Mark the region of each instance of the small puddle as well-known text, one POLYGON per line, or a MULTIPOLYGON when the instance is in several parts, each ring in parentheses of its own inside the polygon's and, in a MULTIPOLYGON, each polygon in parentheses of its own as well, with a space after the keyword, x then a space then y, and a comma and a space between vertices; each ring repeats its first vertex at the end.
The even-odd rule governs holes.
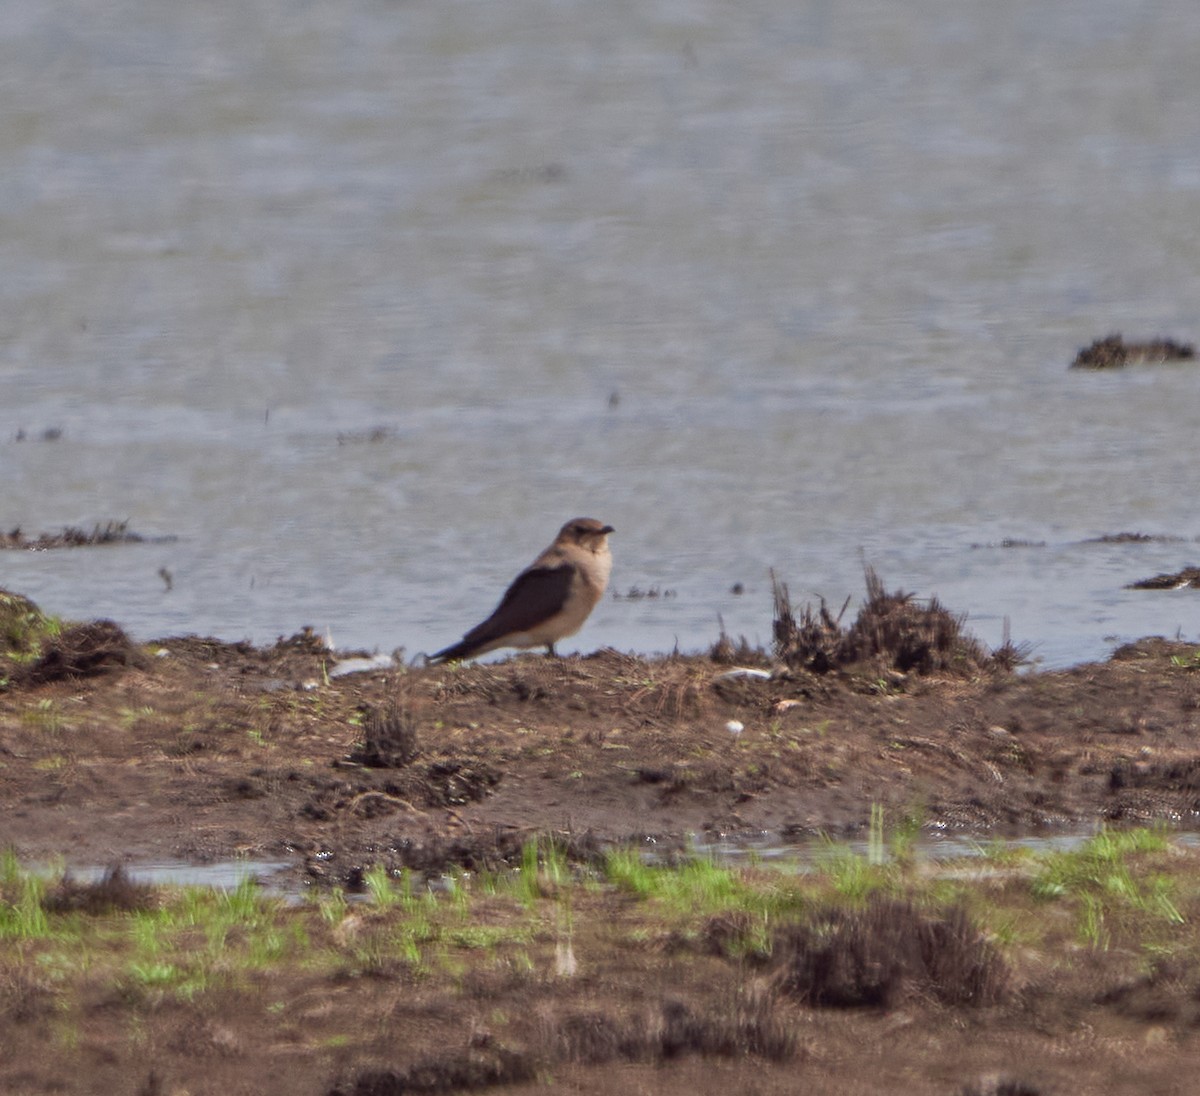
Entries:
MULTIPOLYGON (((194 864, 183 861, 158 861, 134 862, 121 865, 132 882, 146 885, 176 887, 206 887, 223 890, 234 890, 248 878, 254 879, 266 893, 287 896, 297 894, 297 887, 283 875, 295 865, 288 860, 228 860, 204 864, 194 864)), ((70 877, 80 883, 95 883, 101 880, 112 865, 69 866, 66 870, 70 877)))
MULTIPOLYGON (((884 864, 897 858, 893 842, 885 837, 881 847, 863 839, 825 839, 813 836, 790 842, 781 840, 775 835, 764 835, 762 839, 744 838, 692 843, 689 852, 731 865, 757 863, 805 873, 817 869, 831 857, 846 853, 868 858, 874 853, 884 864)), ((1021 849, 1036 853, 1068 852, 1080 847, 1104 831, 1104 827, 1088 827, 1049 833, 1005 836, 984 834, 921 834, 903 845, 903 854, 919 861, 934 862, 983 857, 998 851, 1021 849)), ((1191 847, 1200 846, 1200 831, 1169 829, 1165 833, 1172 842, 1191 847)))

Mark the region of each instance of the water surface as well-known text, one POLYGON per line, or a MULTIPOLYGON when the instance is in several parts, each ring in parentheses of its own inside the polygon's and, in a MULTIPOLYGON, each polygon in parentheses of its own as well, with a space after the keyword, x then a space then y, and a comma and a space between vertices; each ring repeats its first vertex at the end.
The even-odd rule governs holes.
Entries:
POLYGON ((1200 8, 1188 0, 1018 0, 1014 4, 706 2, 259 0, 186 5, 150 0, 8 0, 0 17, 0 317, 0 524, 33 532, 118 519, 171 543, 0 556, 0 582, 69 617, 112 616, 141 638, 187 631, 266 641, 310 623, 342 646, 432 651, 474 624, 566 518, 586 513, 616 525, 614 587, 672 590, 673 598, 605 600, 571 649, 698 650, 726 628, 768 642, 771 566, 797 596, 859 594, 864 559, 892 586, 939 596, 995 643, 1006 619, 1049 666, 1103 656, 1118 641, 1149 633, 1197 635, 1196 591, 1127 592, 1125 582, 1198 561, 1194 445, 1200 372, 1180 365, 1093 376, 1065 370, 1079 347, 1102 335, 1198 337, 1200 289, 1200 8), (1086 538, 1129 530, 1183 536, 1183 542, 1097 546, 1086 538), (987 548, 1012 538, 1044 547, 987 548))

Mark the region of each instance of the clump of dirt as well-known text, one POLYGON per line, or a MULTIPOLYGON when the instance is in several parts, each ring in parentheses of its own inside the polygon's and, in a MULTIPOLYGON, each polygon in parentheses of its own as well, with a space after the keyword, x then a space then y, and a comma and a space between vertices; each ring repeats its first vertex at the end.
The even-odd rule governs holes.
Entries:
POLYGON ((772 996, 763 994, 691 1009, 684 1002, 674 999, 663 1000, 657 1010, 625 1020, 599 1011, 571 1012, 546 1027, 545 1041, 550 1059, 595 1065, 621 1060, 659 1063, 690 1054, 730 1057, 754 1056, 772 1061, 787 1061, 796 1054, 796 1031, 779 1017, 772 996))
POLYGON ((676 998, 665 998, 655 1007, 626 1018, 604 1010, 570 1011, 560 1017, 544 1016, 530 1048, 511 1048, 498 1044, 486 1033, 478 1033, 465 1050, 424 1058, 406 1069, 367 1069, 330 1089, 327 1096, 398 1096, 402 1093, 436 1093, 471 1090, 531 1081, 551 1068, 567 1064, 595 1066, 616 1062, 662 1064, 691 1055, 741 1059, 753 1057, 775 1062, 789 1061, 796 1053, 795 1027, 779 1015, 769 994, 727 1002, 692 1006, 676 998))
POLYGON ((1200 1027, 1200 974, 1194 961, 1175 959, 1158 959, 1148 973, 1108 988, 1096 996, 1096 1003, 1110 1007, 1119 1014, 1144 1022, 1161 1024, 1168 1023, 1193 1028, 1200 1027))
POLYGON ((399 1096, 410 1093, 439 1093, 472 1090, 535 1081, 538 1070, 538 1060, 530 1052, 491 1044, 490 1040, 475 1040, 483 1045, 473 1047, 465 1052, 451 1052, 424 1059, 403 1070, 364 1070, 348 1082, 336 1085, 328 1091, 328 1096, 399 1096))
POLYGON ((1113 333, 1092 343, 1078 352, 1070 368, 1096 370, 1121 368, 1134 363, 1153 363, 1192 360, 1196 357, 1193 344, 1178 342, 1168 338, 1156 338, 1142 342, 1125 342, 1120 333, 1113 333))
POLYGON ((1186 567, 1179 571, 1172 573, 1162 573, 1152 577, 1128 584, 1125 588, 1130 589, 1168 590, 1184 588, 1200 588, 1200 568, 1194 567, 1186 567))
POLYGON ((977 1082, 966 1085, 960 1091, 959 1096, 1043 1096, 1043 1089, 1023 1080, 1002 1076, 984 1078, 977 1082))
MULTIPOLYGON (((343 775, 328 777, 316 775, 305 781, 312 793, 297 812, 304 818, 318 822, 336 821, 343 824, 353 819, 370 820, 400 813, 419 814, 433 808, 454 809, 486 798, 504 777, 500 769, 479 757, 459 756, 451 758, 438 758, 420 766, 408 764, 401 770, 384 766, 377 772, 364 765, 356 774, 355 769, 361 762, 340 763, 338 767, 348 771, 343 775)), ((403 863, 407 868, 416 865, 403 863)))
POLYGON ((96 621, 69 626, 43 640, 41 655, 16 675, 26 683, 39 684, 66 679, 94 676, 118 668, 141 664, 144 660, 136 647, 122 629, 111 620, 96 621))
POLYGON ((834 909, 806 923, 779 930, 774 950, 785 957, 772 979, 776 990, 818 1007, 888 1009, 916 992, 950 1005, 989 1005, 1001 1001, 1008 990, 1009 974, 1006 962, 970 921, 962 907, 954 907, 942 916, 930 917, 908 902, 873 895, 863 911, 834 909))
POLYGON ((817 611, 807 604, 796 619, 787 586, 772 574, 775 607, 774 628, 775 655, 788 666, 821 674, 853 666, 868 666, 903 674, 944 674, 971 676, 987 671, 1009 671, 1027 660, 1028 650, 1007 642, 994 652, 964 630, 966 615, 949 612, 935 597, 921 603, 913 594, 900 591, 888 593, 874 568, 865 568, 867 597, 853 624, 846 628, 840 624, 849 600, 835 618, 822 597, 817 611))

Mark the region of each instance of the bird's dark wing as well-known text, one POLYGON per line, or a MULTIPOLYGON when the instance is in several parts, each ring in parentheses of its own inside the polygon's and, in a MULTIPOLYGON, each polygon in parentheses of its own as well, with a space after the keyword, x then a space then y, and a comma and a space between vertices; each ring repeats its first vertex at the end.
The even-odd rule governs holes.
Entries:
POLYGON ((568 562, 553 566, 534 566, 521 573, 508 588, 495 611, 488 619, 467 633, 463 641, 470 644, 488 643, 505 635, 526 631, 540 624, 560 611, 564 607, 576 568, 568 562))
POLYGON ((558 613, 564 606, 576 570, 575 565, 566 562, 551 566, 531 566, 514 580, 489 618, 466 633, 461 641, 432 656, 431 660, 446 661, 468 657, 480 647, 511 634, 528 631, 558 613))

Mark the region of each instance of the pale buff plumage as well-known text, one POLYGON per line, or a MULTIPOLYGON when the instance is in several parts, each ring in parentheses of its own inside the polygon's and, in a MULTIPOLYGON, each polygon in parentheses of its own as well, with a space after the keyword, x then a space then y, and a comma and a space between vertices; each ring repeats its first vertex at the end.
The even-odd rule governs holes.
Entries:
POLYGON ((565 524, 552 544, 512 582, 491 616, 465 634, 462 640, 430 656, 431 663, 471 658, 502 647, 529 648, 543 646, 553 656, 555 643, 578 632, 604 593, 613 564, 607 538, 614 528, 591 518, 575 518, 565 524))

